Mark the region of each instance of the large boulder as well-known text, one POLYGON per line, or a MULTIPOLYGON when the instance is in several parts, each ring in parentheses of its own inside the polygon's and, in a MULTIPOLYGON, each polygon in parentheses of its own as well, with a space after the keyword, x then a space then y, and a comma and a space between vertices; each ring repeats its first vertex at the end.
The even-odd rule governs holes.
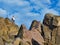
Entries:
POLYGON ((49 13, 47 13, 44 18, 43 23, 45 25, 50 26, 54 15, 49 13))
POLYGON ((60 21, 60 16, 52 15, 54 14, 47 13, 44 18, 43 23, 44 24, 49 26, 52 25, 56 26, 60 26, 60 22, 59 19, 60 21))
POLYGON ((16 24, 12 22, 7 18, 5 19, 5 23, 9 30, 8 33, 10 35, 17 35, 19 28, 16 24))
POLYGON ((43 29, 42 27, 43 30, 42 30, 45 42, 45 45, 60 45, 60 39, 59 41, 60 35, 60 23, 59 19, 60 21, 60 16, 58 16, 51 14, 46 14, 43 21, 43 27, 42 25, 43 29))
MULTIPOLYGON (((12 42, 14 39, 15 35, 17 35, 19 28, 16 24, 11 21, 9 20, 11 19, 5 18, 0 17, 0 36, 3 42, 1 43, 4 43, 0 45, 3 45, 5 43, 6 44, 12 42)), ((1 40, 0 39, 0 41, 1 41, 1 40)))

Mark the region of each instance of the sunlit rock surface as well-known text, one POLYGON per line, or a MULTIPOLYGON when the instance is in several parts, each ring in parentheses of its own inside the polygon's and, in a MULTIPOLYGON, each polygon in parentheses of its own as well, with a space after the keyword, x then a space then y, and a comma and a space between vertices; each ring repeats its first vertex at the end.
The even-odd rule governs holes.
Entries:
POLYGON ((43 22, 42 29, 44 30, 42 30, 44 34, 43 34, 45 42, 45 45, 60 45, 60 38, 59 40, 60 36, 60 16, 58 16, 51 14, 46 14, 43 22), (48 15, 48 16, 47 17, 47 15, 48 15))
POLYGON ((19 28, 18 25, 17 26, 14 22, 7 18, 4 18, 0 17, 0 45, 60 45, 60 16, 58 16, 51 14, 47 13, 49 14, 46 14, 44 18, 43 23, 40 23, 40 21, 34 20, 33 20, 31 25, 29 29, 29 31, 24 24, 21 24, 21 25, 19 28))

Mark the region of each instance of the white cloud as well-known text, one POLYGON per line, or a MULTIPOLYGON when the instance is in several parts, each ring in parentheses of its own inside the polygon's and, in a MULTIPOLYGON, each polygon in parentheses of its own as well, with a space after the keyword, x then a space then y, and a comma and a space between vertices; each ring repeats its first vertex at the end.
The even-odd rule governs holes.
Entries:
MULTIPOLYGON (((52 14, 55 14, 58 15, 58 12, 53 9, 48 9, 48 6, 44 5, 47 4, 48 5, 48 4, 51 4, 50 0, 30 0, 31 2, 28 2, 28 1, 23 1, 23 0, 0 0, 1 3, 1 1, 5 4, 5 3, 8 4, 10 7, 9 6, 7 10, 12 10, 9 12, 10 13, 11 11, 15 10, 19 12, 14 12, 14 14, 12 14, 9 16, 10 20, 13 15, 16 17, 16 23, 20 24, 20 23, 25 23, 24 21, 29 20, 29 21, 32 21, 33 19, 42 20, 45 14, 47 13, 52 13, 52 14), (42 9, 41 15, 39 13, 33 13, 33 12, 30 12, 32 9, 35 8, 35 10, 38 10, 38 12, 41 11, 39 9, 42 9), (33 4, 32 6, 30 5, 31 3, 33 4), (25 17, 25 16, 27 16, 25 17), (28 16, 30 16, 28 17, 28 16), (30 18, 28 19, 28 18, 30 18), (10 8, 11 7, 11 8, 10 8)), ((0 17, 1 15, 6 15, 7 14, 7 11, 6 10, 0 9, 0 17)), ((27 25, 29 22, 26 23, 27 25)), ((6 6, 4 8, 6 8, 6 6)), ((59 4, 58 5, 60 6, 59 4)), ((4 6, 4 5, 3 5, 4 6)))
POLYGON ((55 15, 59 15, 59 14, 56 10, 52 9, 47 9, 47 8, 43 10, 42 14, 45 15, 47 13, 51 13, 55 15))
POLYGON ((29 2, 20 0, 2 0, 2 2, 14 5, 23 6, 29 5, 29 2))
POLYGON ((38 13, 34 13, 31 12, 27 13, 27 16, 31 16, 35 17, 41 15, 38 13))
POLYGON ((50 0, 45 0, 49 3, 51 3, 50 0))
POLYGON ((50 0, 32 0, 30 1, 34 3, 38 6, 43 8, 47 7, 43 4, 47 4, 47 5, 51 3, 50 0))
POLYGON ((0 16, 2 16, 7 15, 7 11, 3 9, 0 8, 0 16))

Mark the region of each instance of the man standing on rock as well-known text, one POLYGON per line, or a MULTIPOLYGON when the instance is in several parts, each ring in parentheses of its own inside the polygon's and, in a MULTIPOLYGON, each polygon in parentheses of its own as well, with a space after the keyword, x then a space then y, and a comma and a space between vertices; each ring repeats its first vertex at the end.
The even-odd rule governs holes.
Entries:
POLYGON ((12 16, 12 21, 15 22, 15 18, 16 17, 12 16))

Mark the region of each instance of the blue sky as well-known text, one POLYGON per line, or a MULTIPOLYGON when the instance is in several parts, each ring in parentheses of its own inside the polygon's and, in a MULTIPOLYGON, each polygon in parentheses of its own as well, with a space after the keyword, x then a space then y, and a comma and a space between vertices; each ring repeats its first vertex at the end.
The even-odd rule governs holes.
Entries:
POLYGON ((46 13, 51 13, 56 15, 60 15, 60 0, 0 0, 0 17, 4 17, 4 18, 8 16, 8 18, 12 19, 10 18, 14 15, 16 19, 15 22, 16 24, 20 26, 21 24, 25 24, 28 29, 30 25, 33 20, 37 20, 42 22, 44 17, 46 13))

